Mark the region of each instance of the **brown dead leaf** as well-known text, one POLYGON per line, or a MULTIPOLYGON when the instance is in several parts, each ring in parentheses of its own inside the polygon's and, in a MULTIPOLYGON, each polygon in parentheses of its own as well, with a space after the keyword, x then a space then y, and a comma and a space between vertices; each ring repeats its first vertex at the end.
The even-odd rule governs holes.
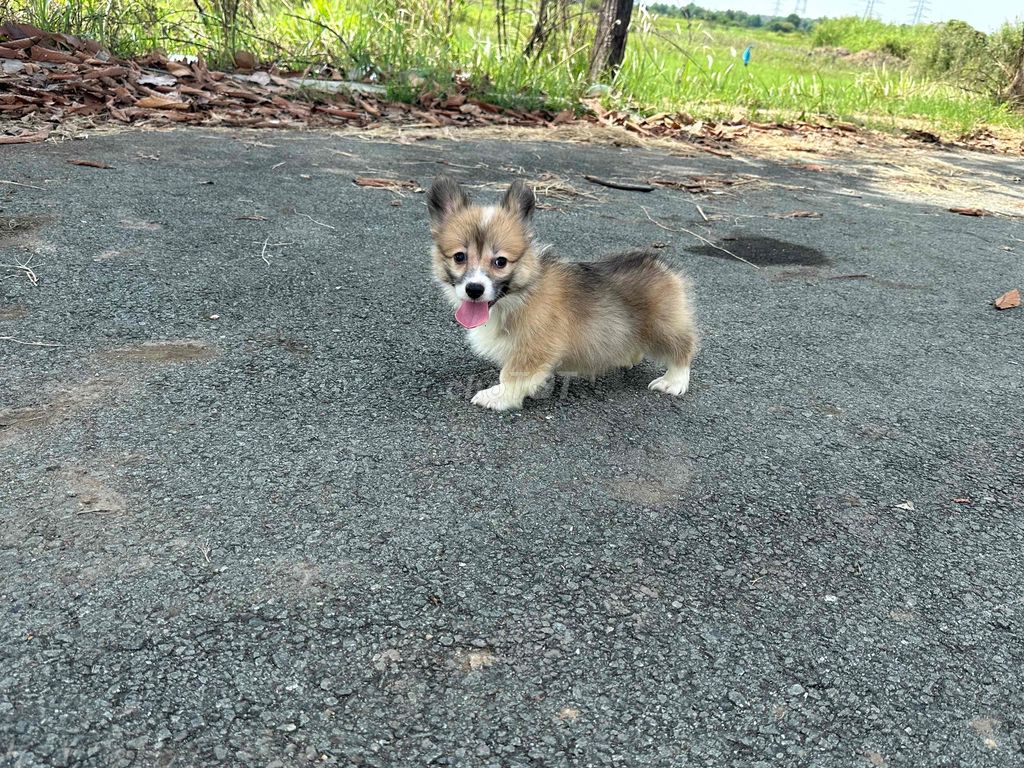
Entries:
POLYGON ((354 184, 363 187, 380 188, 392 190, 407 190, 417 192, 423 191, 415 181, 360 176, 353 179, 354 184))
POLYGON ((798 164, 793 168, 815 172, 824 172, 826 169, 826 167, 820 164, 814 163, 806 163, 802 164, 798 164))
POLYGON ((188 76, 193 74, 192 69, 187 65, 183 63, 169 60, 163 65, 171 76, 179 77, 188 76))
POLYGON ((1021 306, 1021 295, 1020 290, 1015 288, 1003 294, 994 300, 994 306, 1000 310, 1005 310, 1021 306))
POLYGON ((822 218, 822 213, 803 210, 794 210, 786 213, 780 214, 780 218, 822 218))
POLYGON ((951 212, 966 216, 977 217, 981 217, 989 215, 992 215, 990 211, 980 208, 958 207, 954 207, 947 209, 951 212))
POLYGON ((188 110, 189 105, 179 100, 161 96, 149 96, 139 99, 135 104, 136 107, 150 109, 188 110))
POLYGON ((11 136, 0 135, 0 145, 5 144, 16 144, 40 142, 45 140, 50 134, 50 129, 43 129, 39 131, 11 136))
POLYGON ((79 159, 68 159, 68 163, 80 166, 102 169, 112 169, 114 166, 98 161, 79 159))

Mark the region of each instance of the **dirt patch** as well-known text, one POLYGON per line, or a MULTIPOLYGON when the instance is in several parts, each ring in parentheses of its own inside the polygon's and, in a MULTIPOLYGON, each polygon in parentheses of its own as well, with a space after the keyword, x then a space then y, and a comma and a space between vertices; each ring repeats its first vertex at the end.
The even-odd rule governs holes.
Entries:
POLYGON ((144 342, 140 344, 111 350, 101 353, 102 358, 115 362, 137 362, 157 364, 167 363, 168 364, 205 361, 213 358, 218 353, 215 348, 203 342, 195 340, 162 341, 144 342))
POLYGON ((310 354, 310 346, 304 341, 288 337, 267 335, 253 338, 249 340, 250 346, 254 348, 265 347, 278 348, 293 354, 306 355, 310 354))
POLYGON ((971 730, 979 736, 987 749, 994 750, 998 748, 999 743, 996 738, 997 730, 1001 722, 994 718, 985 717, 987 718, 976 718, 969 723, 971 730))
POLYGON ((471 651, 460 650, 455 653, 454 659, 459 668, 466 672, 480 671, 489 667, 497 662, 497 658, 493 652, 487 649, 479 649, 471 651))
POLYGON ((163 225, 155 222, 146 221, 129 218, 125 218, 119 221, 119 226, 124 229, 135 231, 157 231, 163 229, 163 225))
POLYGON ((79 467, 72 467, 62 472, 62 478, 67 484, 67 496, 76 500, 79 514, 95 514, 116 515, 126 512, 127 504, 124 496, 112 488, 100 479, 92 475, 87 469, 79 467))
POLYGON ((28 316, 29 314, 28 310, 24 307, 20 306, 13 306, 9 307, 0 307, 0 321, 9 321, 22 319, 28 316))
POLYGON ((666 461, 645 477, 628 477, 615 479, 609 485, 608 492, 614 499, 646 505, 658 505, 677 501, 692 482, 694 472, 688 460, 680 459, 666 461))
POLYGON ((80 409, 98 401, 113 389, 113 382, 103 381, 57 391, 47 401, 37 405, 8 409, 0 411, 0 446, 9 442, 15 436, 30 430, 41 428, 64 420, 80 409))
POLYGON ((52 221, 51 217, 36 215, 5 217, 0 218, 0 245, 6 245, 23 239, 28 235, 36 231, 46 224, 52 221))
MULTIPOLYGON (((832 263, 827 256, 814 248, 767 237, 738 237, 734 239, 723 238, 721 246, 742 259, 759 266, 787 266, 791 265, 810 266, 824 266, 832 263)), ((706 245, 690 250, 700 254, 717 258, 731 259, 730 254, 710 245, 706 245)))

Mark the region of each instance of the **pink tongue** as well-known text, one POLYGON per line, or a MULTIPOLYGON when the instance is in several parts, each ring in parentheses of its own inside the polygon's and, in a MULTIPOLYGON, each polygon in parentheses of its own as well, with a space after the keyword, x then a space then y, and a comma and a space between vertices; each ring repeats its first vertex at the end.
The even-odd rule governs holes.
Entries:
POLYGON ((489 317, 489 307, 487 302, 464 301, 457 310, 455 315, 456 321, 465 328, 470 329, 477 327, 486 323, 489 317))

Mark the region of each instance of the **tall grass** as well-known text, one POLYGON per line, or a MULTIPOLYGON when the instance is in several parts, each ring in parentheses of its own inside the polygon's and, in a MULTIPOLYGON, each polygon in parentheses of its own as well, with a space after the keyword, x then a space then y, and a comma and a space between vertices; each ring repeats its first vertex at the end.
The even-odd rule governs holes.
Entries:
MULTIPOLYGON (((266 63, 385 83, 394 97, 410 99, 427 90, 437 93, 468 88, 503 106, 564 108, 578 102, 592 86, 587 77, 588 55, 594 32, 592 6, 568 0, 548 0, 544 17, 538 15, 541 0, 13 0, 16 15, 39 26, 96 37, 121 53, 139 53, 156 46, 174 52, 202 54, 216 64, 229 65, 238 50, 250 51, 266 63), (535 41, 538 24, 543 27, 542 42, 535 41)), ((809 33, 791 33, 690 22, 684 27, 675 19, 654 16, 637 6, 624 63, 609 83, 608 105, 645 112, 686 110, 697 116, 778 119, 817 115, 887 126, 927 120, 942 130, 961 133, 992 122, 1024 129, 1024 118, 998 103, 998 94, 981 88, 965 89, 960 64, 941 67, 928 56, 946 48, 943 25, 895 26, 867 19, 824 20, 809 33), (850 61, 850 57, 813 55, 815 46, 883 52, 906 61, 850 61), (745 68, 739 55, 749 45, 754 50, 751 65, 745 68)), ((1002 38, 981 36, 989 46, 996 40, 1009 51, 1015 38, 1009 32, 1002 38)))
POLYGON ((852 52, 865 51, 875 51, 889 54, 898 58, 907 59, 919 54, 932 44, 937 33, 936 25, 904 25, 888 24, 875 19, 855 17, 846 17, 834 19, 825 19, 815 24, 811 33, 811 45, 845 48, 852 52))

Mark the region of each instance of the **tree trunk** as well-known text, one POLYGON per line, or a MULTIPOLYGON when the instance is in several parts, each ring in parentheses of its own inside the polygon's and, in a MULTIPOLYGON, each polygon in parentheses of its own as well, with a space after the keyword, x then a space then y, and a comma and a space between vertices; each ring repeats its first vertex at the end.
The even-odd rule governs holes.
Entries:
POLYGON ((1022 25, 1022 37, 1017 54, 1017 58, 1014 76, 1009 87, 1008 94, 1008 100, 1020 106, 1024 106, 1024 25, 1022 25))
POLYGON ((624 58, 627 36, 634 3, 633 0, 602 0, 598 21, 597 31, 590 59, 589 75, 591 82, 598 82, 605 72, 616 73, 624 58))
POLYGON ((1024 66, 1021 66, 1017 71, 1009 89, 1009 100, 1020 105, 1024 105, 1024 66))
POLYGON ((538 55, 543 51, 550 31, 548 23, 548 14, 549 0, 539 0, 539 5, 536 14, 536 21, 530 37, 528 40, 524 50, 525 56, 538 55))

